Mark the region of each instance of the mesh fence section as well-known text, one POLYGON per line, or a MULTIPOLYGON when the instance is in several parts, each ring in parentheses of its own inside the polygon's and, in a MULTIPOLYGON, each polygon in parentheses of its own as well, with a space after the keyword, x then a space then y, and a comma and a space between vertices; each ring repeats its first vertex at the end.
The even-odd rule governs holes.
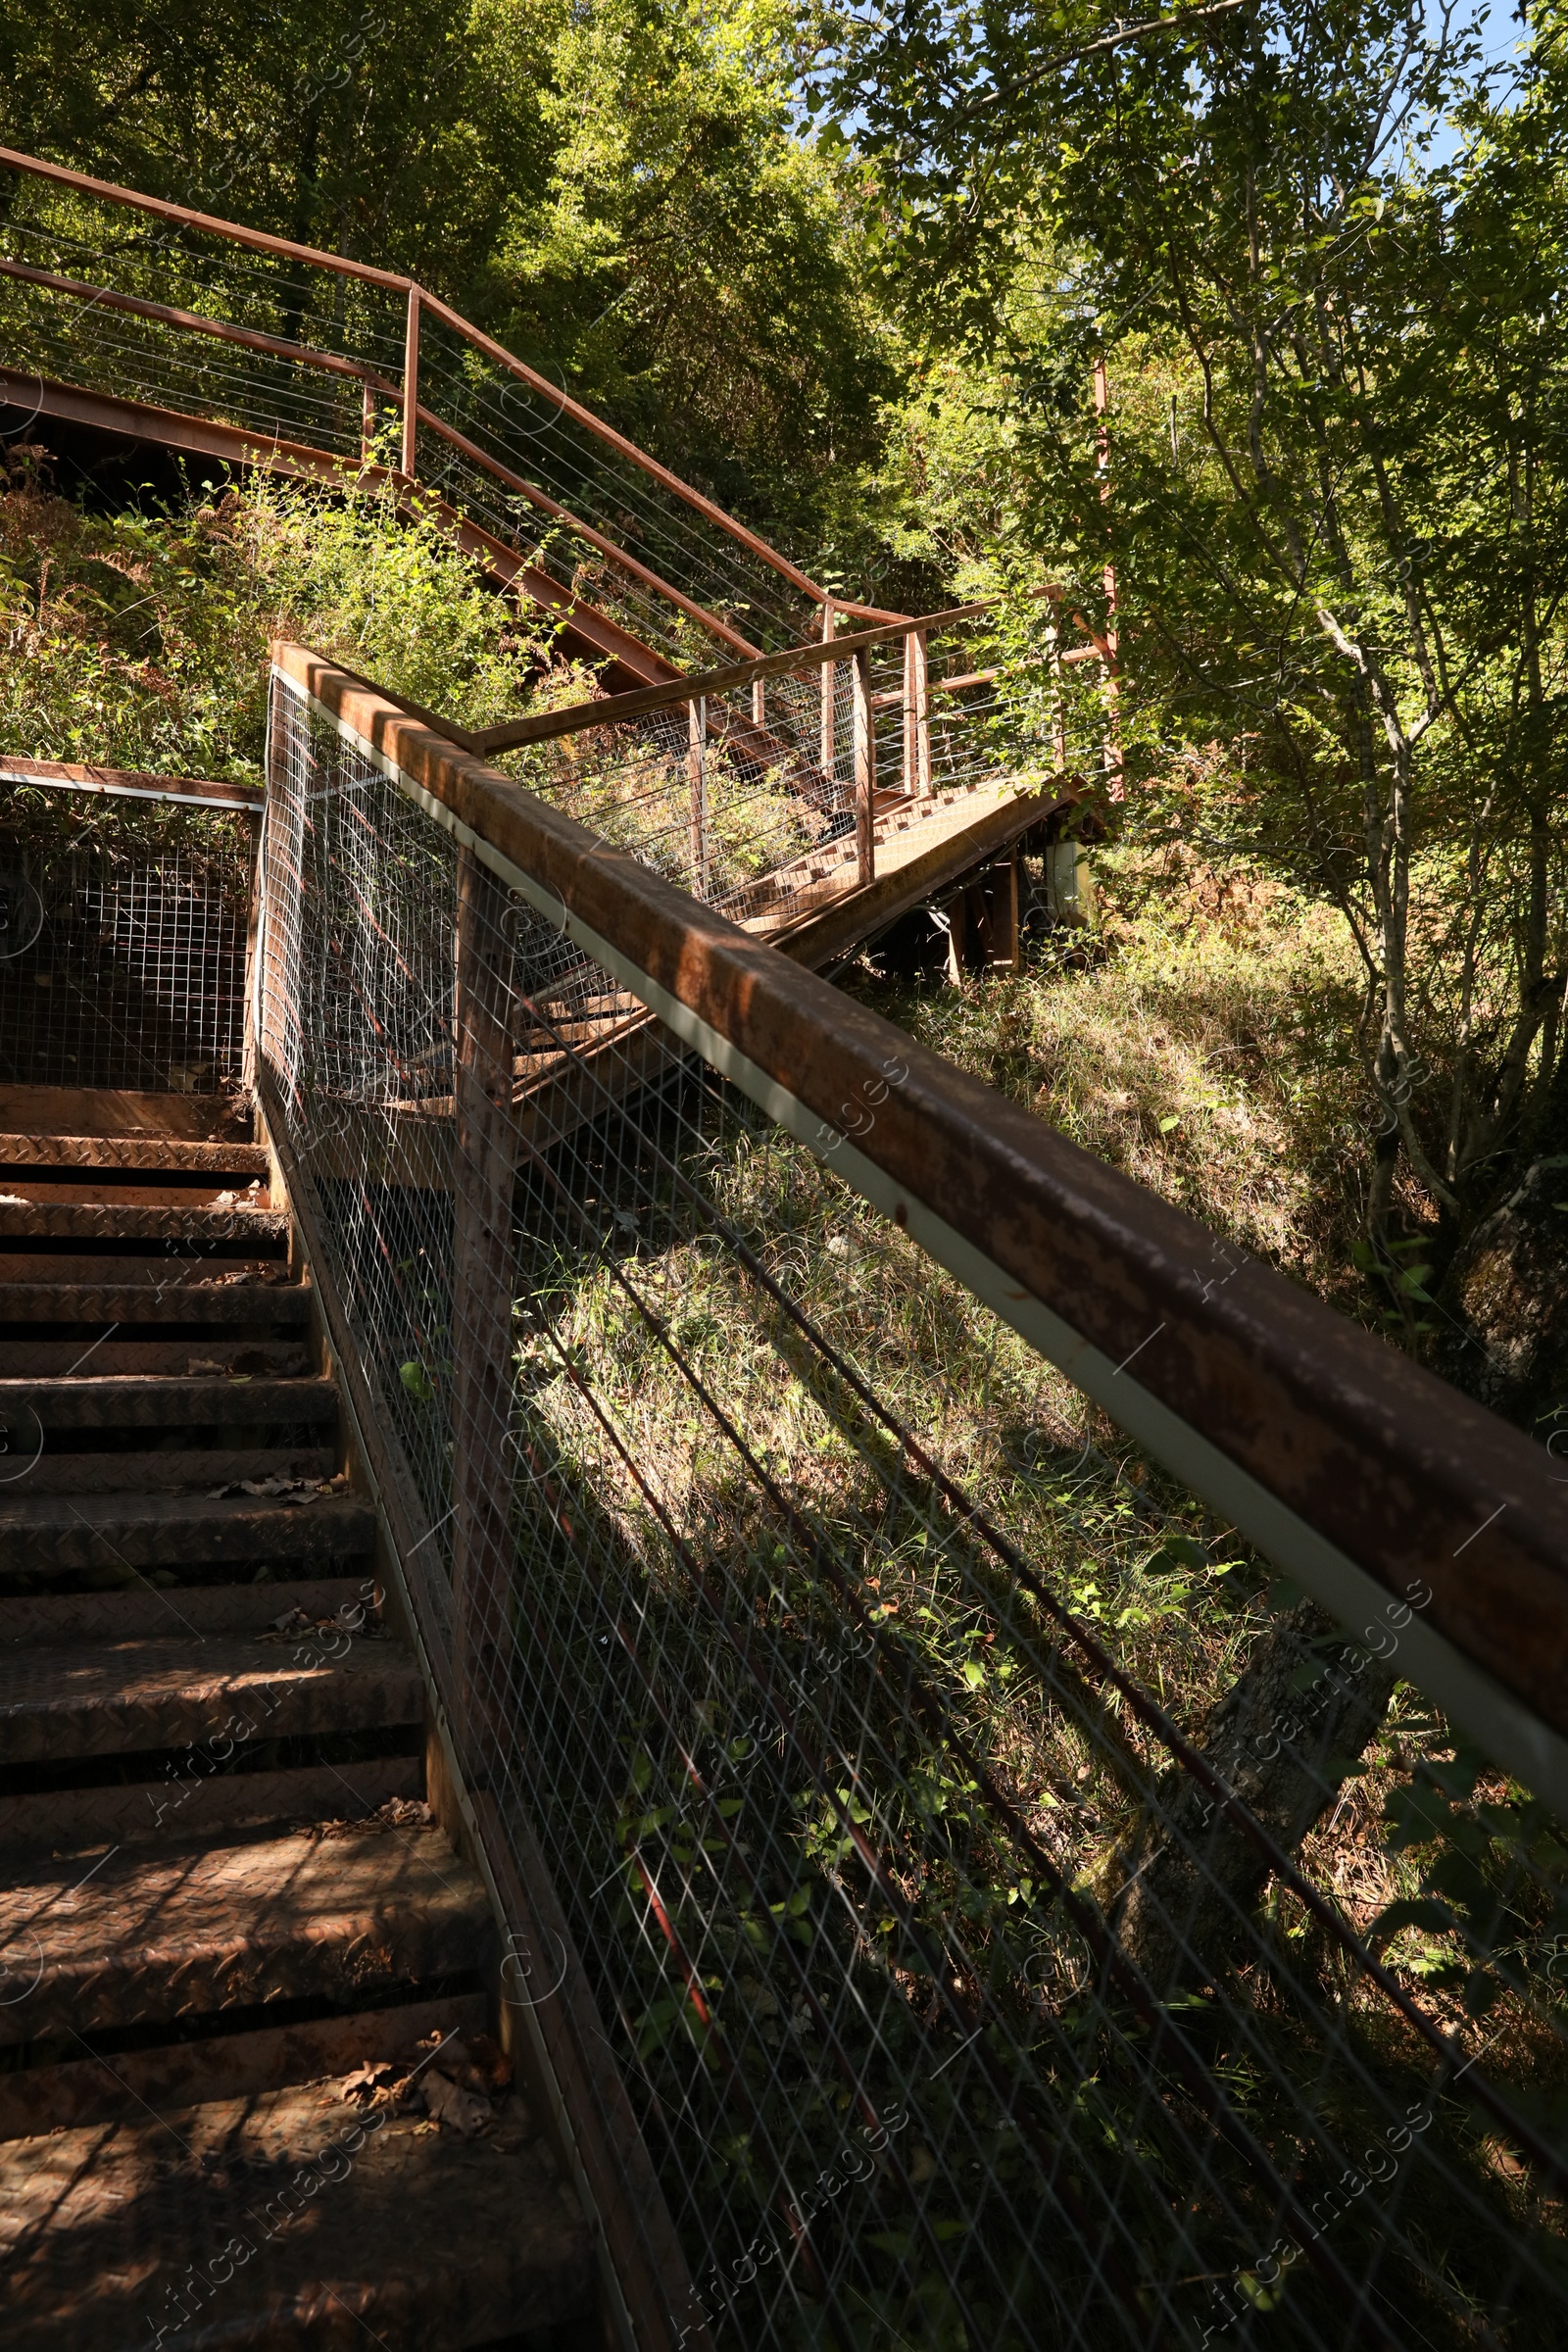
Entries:
POLYGON ((240 1088, 243 1071, 247 935, 256 819, 160 807, 131 813, 133 803, 85 801, 74 794, 19 787, 0 791, 0 1084, 220 1095, 240 1088))
POLYGON ((265 835, 261 1059, 311 1200, 318 1263, 405 1498, 410 1601, 451 1704, 463 1770, 494 1793, 499 1837, 545 1857, 598 2021, 635 2110, 695 2284, 669 2328, 682 2343, 859 2349, 1248 2343, 1544 2346, 1563 2340, 1564 1846, 1557 1824, 1400 1681, 1400 1635, 1432 1595, 1417 1578, 1373 1626, 1344 1630, 1280 1586, 1192 1496, 1133 1455, 1011 1332, 855 1198, 832 1164, 770 1125, 295 696, 277 687, 265 835), (616 1007, 615 1032, 573 1025, 595 989, 616 1007))

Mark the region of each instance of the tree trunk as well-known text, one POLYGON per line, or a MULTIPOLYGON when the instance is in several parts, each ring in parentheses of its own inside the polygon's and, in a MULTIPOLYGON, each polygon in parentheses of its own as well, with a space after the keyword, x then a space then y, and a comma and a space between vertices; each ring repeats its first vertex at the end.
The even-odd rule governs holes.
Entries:
MULTIPOLYGON (((1304 1601, 1265 1631, 1241 1676, 1209 1718, 1202 1752, 1290 1856, 1326 1811, 1384 1718, 1396 1675, 1372 1658, 1312 1603, 1304 1601)), ((1143 1821, 1115 1911, 1119 1936, 1161 1999, 1216 1979, 1247 1944, 1250 1923, 1271 1873, 1265 1855, 1188 1775, 1176 1772, 1163 1785, 1154 1822, 1143 1821)))

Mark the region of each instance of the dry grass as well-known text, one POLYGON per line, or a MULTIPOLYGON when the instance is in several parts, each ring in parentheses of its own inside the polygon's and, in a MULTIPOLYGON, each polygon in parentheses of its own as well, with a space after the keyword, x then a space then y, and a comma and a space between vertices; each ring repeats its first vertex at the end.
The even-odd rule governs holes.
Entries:
POLYGON ((1358 979, 1338 914, 1261 877, 1218 874, 1175 849, 1153 858, 1131 851, 1101 855, 1096 867, 1103 913, 1099 937, 1036 956, 1021 976, 997 974, 955 988, 912 989, 861 972, 860 992, 917 1038, 1037 1111, 1066 1136, 1240 1244, 1330 1296, 1349 1294, 1349 1245, 1360 1223, 1369 1121, 1362 1080, 1350 1047, 1359 1001, 1358 979))

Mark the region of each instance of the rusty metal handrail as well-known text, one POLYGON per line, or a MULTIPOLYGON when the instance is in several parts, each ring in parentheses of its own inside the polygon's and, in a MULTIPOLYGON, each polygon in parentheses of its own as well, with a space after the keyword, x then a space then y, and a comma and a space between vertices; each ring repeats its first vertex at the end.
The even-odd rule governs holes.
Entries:
POLYGON ((1544 1450, 1367 1332, 765 946, 303 647, 277 644, 274 670, 482 860, 641 998, 672 1031, 830 1163, 1333 1613, 1353 1629, 1419 1576, 1433 1600, 1401 1636, 1404 1670, 1527 1784, 1561 1808, 1568 1806, 1568 1494, 1544 1450))
POLYGON ((868 655, 873 649, 949 628, 995 609, 996 600, 987 600, 911 619, 904 618, 850 635, 808 641, 777 653, 681 677, 671 682, 534 714, 459 737, 455 729, 442 728, 477 756, 485 757, 598 726, 617 724, 702 697, 718 696, 772 677, 799 674, 868 655))
POLYGON ((425 311, 597 438, 707 519, 816 604, 861 612, 821 587, 756 533, 484 332, 412 277, 360 263, 109 182, 22 152, 0 146, 0 165, 103 201, 139 211, 180 226, 407 295, 410 309, 406 373, 412 378, 416 365, 418 315, 425 311))
POLYGON ((145 771, 127 771, 95 763, 71 763, 0 754, 0 784, 41 785, 111 797, 160 801, 193 807, 259 813, 265 802, 264 788, 225 780, 171 776, 145 771))

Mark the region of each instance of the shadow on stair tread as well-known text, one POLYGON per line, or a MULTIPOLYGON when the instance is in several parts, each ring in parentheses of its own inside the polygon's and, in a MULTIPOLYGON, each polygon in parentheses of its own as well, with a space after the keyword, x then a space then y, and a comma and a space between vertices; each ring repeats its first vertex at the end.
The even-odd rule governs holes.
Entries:
POLYGON ((0 1204, 0 1420, 13 1450, 36 1443, 39 1483, 0 1483, 0 1943, 8 1996, 1 2004, 0 2226, 7 2275, 6 2344, 23 2352, 302 2352, 376 2342, 397 2352, 600 2352, 591 2233, 517 2092, 476 2140, 409 2115, 370 2131, 342 2093, 349 2067, 415 2048, 429 2032, 495 2030, 499 1941, 484 1886, 423 1806, 424 1680, 405 1643, 379 1632, 375 1512, 342 1484, 337 1390, 319 1371, 313 1293, 291 1268, 285 1211, 216 1200, 267 1176, 266 1154, 162 1111, 179 1135, 122 1134, 85 1099, 71 1105, 81 1132, 30 1136, 0 1100, 0 1191, 27 1197, 0 1204))

